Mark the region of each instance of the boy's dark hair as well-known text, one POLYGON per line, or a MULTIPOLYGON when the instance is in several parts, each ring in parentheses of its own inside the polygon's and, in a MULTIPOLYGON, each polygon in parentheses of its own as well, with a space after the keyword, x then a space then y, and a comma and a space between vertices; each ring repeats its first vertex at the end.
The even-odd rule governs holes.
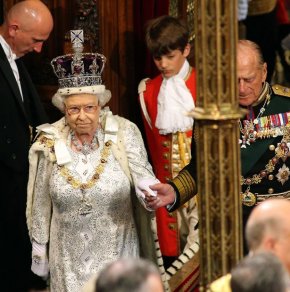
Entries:
POLYGON ((145 38, 147 47, 153 56, 154 57, 161 57, 161 56, 169 53, 173 50, 177 49, 183 52, 185 48, 189 41, 189 33, 188 29, 186 25, 183 21, 171 16, 166 15, 150 20, 147 24, 146 29, 146 33, 145 38))

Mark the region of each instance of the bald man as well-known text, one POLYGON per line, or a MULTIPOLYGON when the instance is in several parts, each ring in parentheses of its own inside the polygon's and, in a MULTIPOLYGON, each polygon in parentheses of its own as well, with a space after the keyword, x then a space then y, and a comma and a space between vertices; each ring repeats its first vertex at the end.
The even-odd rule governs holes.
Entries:
MULTIPOLYGON (((255 207, 251 213, 248 219, 245 230, 246 239, 249 250, 249 255, 261 252, 271 252, 279 258, 283 265, 290 275, 290 201, 285 199, 275 199, 269 199, 264 201, 255 207)), ((218 279, 211 284, 211 291, 215 292, 224 291, 231 291, 230 284, 231 275, 229 274, 218 279)))
POLYGON ((49 9, 40 1, 30 0, 20 2, 13 6, 8 12, 0 29, 0 166, 1 190, 0 231, 3 237, 0 244, 2 255, 1 262, 2 266, 0 276, 0 282, 1 290, 6 291, 20 292, 46 287, 42 279, 37 279, 30 269, 31 263, 31 248, 26 225, 25 213, 27 180, 28 176, 28 152, 34 128, 38 125, 48 121, 35 88, 20 58, 30 52, 41 52, 43 44, 47 39, 53 27, 53 19, 49 9))
POLYGON ((250 252, 265 251, 271 251, 281 260, 290 275, 290 201, 282 199, 268 199, 254 208, 248 220, 245 231, 247 243, 250 252))

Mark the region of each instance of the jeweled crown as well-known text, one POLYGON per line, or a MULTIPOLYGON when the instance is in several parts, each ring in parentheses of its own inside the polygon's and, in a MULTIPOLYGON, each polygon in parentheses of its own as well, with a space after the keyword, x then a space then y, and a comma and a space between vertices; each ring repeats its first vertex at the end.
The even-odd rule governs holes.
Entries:
POLYGON ((84 39, 83 30, 71 30, 71 38, 72 46, 74 53, 72 54, 68 54, 56 57, 51 62, 52 67, 56 76, 58 77, 59 87, 61 89, 70 88, 70 89, 90 86, 101 85, 102 81, 101 76, 106 60, 105 56, 99 53, 83 53, 83 45, 84 39))

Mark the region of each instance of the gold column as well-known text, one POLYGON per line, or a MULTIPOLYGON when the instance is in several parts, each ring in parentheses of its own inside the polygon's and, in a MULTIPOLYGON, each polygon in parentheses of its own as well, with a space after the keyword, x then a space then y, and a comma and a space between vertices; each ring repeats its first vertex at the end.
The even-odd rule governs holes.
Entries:
POLYGON ((197 0, 195 18, 195 45, 197 77, 197 106, 193 114, 195 119, 196 129, 197 152, 200 231, 200 258, 201 264, 200 291, 205 291, 208 284, 222 275, 226 274, 238 262, 242 255, 242 244, 240 190, 240 157, 238 121, 241 116, 238 104, 236 64, 237 22, 236 16, 237 10, 237 1, 219 0, 197 0))

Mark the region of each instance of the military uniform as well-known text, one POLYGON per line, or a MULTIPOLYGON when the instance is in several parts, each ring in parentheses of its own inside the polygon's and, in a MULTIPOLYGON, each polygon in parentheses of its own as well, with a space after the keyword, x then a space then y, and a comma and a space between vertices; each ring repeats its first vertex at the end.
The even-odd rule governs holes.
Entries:
POLYGON ((242 187, 243 219, 245 224, 252 209, 255 205, 264 200, 273 197, 277 197, 290 198, 290 160, 289 156, 290 138, 290 89, 277 85, 273 86, 269 86, 259 99, 259 103, 252 107, 254 116, 250 119, 249 116, 241 121, 241 154, 242 172, 241 183, 242 187))
MULTIPOLYGON (((279 85, 275 85, 271 86, 266 82, 260 96, 255 104, 248 108, 249 113, 240 123, 241 137, 240 135, 242 173, 241 178, 241 199, 243 206, 243 221, 245 225, 249 215, 255 205, 269 198, 290 198, 290 154, 289 150, 290 146, 290 89, 279 85)), ((196 194, 196 162, 192 159, 189 165, 184 168, 177 177, 172 180, 171 184, 175 189, 177 193, 177 200, 172 209, 187 201, 188 199, 196 194)), ((192 143, 193 148, 196 145, 192 143)), ((194 153, 194 148, 191 153, 194 153)))

